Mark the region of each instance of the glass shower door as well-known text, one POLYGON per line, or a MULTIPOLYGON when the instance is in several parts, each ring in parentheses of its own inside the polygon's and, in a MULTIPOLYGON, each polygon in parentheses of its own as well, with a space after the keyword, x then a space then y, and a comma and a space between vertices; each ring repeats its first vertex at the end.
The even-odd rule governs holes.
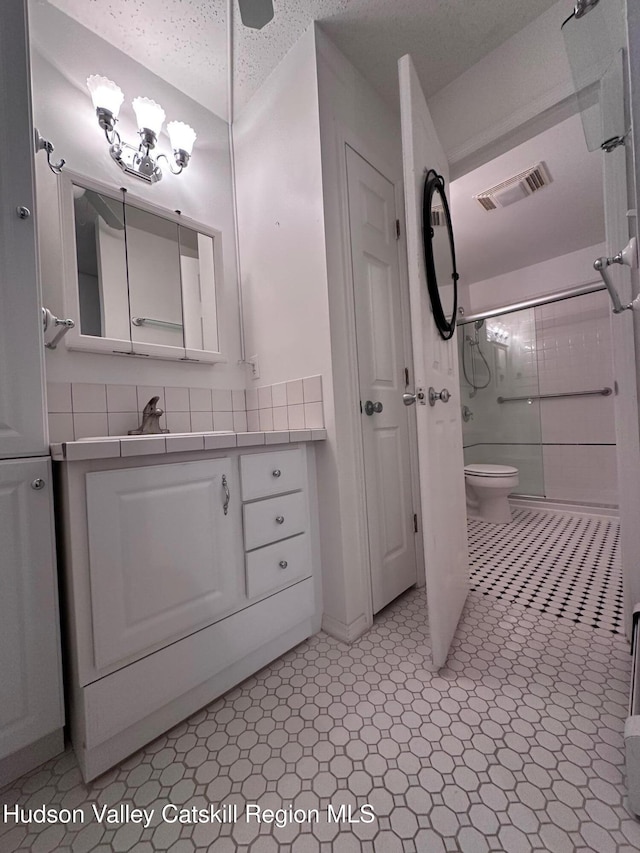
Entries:
POLYGON ((461 325, 458 329, 458 342, 460 361, 461 400, 463 408, 463 437, 465 464, 477 463, 509 465, 518 468, 520 483, 517 494, 544 497, 543 458, 538 366, 536 347, 536 331, 534 309, 527 309, 461 325))

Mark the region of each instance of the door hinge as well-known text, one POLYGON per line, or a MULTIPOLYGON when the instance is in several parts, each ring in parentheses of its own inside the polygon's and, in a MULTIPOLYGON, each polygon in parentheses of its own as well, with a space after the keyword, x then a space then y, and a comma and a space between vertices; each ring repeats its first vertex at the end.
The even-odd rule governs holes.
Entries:
POLYGON ((407 366, 404 368, 405 388, 409 387, 410 381, 409 374, 409 370, 407 366))
POLYGON ((418 531, 418 519, 417 514, 414 513, 413 518, 414 528, 414 532, 417 533, 418 531))
POLYGON ((401 231, 400 220, 396 218, 396 239, 399 240, 401 235, 401 231))

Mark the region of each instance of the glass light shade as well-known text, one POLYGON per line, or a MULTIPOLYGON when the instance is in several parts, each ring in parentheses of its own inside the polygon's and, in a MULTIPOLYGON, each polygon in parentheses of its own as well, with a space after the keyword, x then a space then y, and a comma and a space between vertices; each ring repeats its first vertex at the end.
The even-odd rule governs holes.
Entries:
POLYGON ((103 76, 96 75, 92 75, 87 78, 87 86, 91 94, 94 108, 107 110, 113 114, 116 119, 124 99, 124 95, 122 91, 114 82, 103 76))
POLYGON ((177 121, 170 121, 167 126, 167 131, 170 139, 170 143, 173 150, 182 150, 191 155, 194 143, 197 137, 196 133, 191 126, 183 122, 177 121))
POLYGON ((145 97, 138 97, 133 100, 132 104, 136 117, 138 129, 141 130, 145 128, 153 132, 158 137, 166 116, 162 107, 154 101, 145 97))

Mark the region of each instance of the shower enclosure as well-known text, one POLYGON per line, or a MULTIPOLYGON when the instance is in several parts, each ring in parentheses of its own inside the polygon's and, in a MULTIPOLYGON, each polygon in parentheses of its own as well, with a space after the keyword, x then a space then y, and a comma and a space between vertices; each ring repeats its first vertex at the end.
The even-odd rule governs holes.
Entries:
POLYGON ((503 309, 463 318, 458 321, 458 339, 465 464, 476 463, 503 464, 518 467, 520 478, 518 494, 574 503, 617 505, 615 458, 615 430, 613 410, 613 375, 608 302, 605 292, 591 292, 513 310, 503 309))

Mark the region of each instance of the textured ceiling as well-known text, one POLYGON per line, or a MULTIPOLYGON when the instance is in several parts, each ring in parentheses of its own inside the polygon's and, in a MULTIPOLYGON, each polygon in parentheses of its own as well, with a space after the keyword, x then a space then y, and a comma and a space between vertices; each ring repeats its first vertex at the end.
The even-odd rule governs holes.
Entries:
MULTIPOLYGON (((393 108, 397 108, 397 58, 411 52, 428 98, 488 53, 554 4, 555 0, 274 0, 275 17, 261 32, 243 27, 234 1, 234 89, 237 110, 243 106, 313 20, 319 20, 329 36, 393 108)), ((227 0, 85 0, 49 0, 49 2, 217 114, 227 118, 227 69, 226 40, 227 0)))
POLYGON ((390 106, 397 109, 398 95, 397 60, 406 53, 411 53, 427 98, 439 90, 553 5, 558 0, 274 0, 275 18, 263 31, 252 31, 242 27, 236 16, 234 23, 234 77, 236 105, 239 110, 312 21, 317 19, 337 46, 361 72, 390 106))
POLYGON ((53 5, 125 53, 217 115, 227 118, 227 0, 47 0, 53 5))
MULTIPOLYGON (((602 152, 587 152, 580 115, 575 115, 450 184, 451 213, 455 232, 457 261, 462 283, 468 284, 506 273, 601 242, 605 239, 602 173, 602 152), (487 212, 473 199, 474 195, 519 173, 543 160, 554 179, 550 185, 531 196, 508 207, 487 212)), ((594 274, 589 268, 585 273, 585 280, 594 274)))

